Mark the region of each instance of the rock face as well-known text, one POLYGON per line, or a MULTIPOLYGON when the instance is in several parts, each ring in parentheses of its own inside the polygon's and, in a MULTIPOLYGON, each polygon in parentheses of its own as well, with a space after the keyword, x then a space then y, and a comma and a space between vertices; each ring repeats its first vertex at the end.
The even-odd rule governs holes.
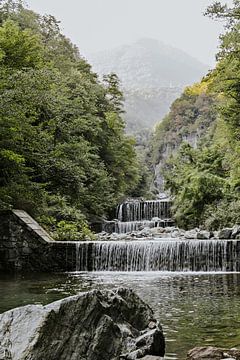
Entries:
POLYGON ((187 356, 187 360, 202 360, 206 359, 211 360, 220 360, 224 359, 233 360, 239 360, 240 358, 240 350, 234 349, 226 350, 228 349, 213 347, 197 347, 191 350, 190 350, 187 356))
POLYGON ((130 290, 121 288, 114 291, 92 291, 84 293, 58 301, 46 306, 38 305, 29 305, 11 310, 0 315, 0 360, 41 360, 45 359, 52 360, 101 360, 134 359, 152 355, 154 360, 165 353, 165 344, 162 330, 154 319, 152 309, 130 290))

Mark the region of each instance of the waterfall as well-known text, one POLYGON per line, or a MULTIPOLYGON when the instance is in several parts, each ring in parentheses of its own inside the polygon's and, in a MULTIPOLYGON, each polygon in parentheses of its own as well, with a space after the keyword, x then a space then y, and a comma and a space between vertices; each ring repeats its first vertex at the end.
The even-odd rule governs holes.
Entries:
POLYGON ((170 209, 170 201, 156 200, 149 201, 135 201, 125 202, 117 206, 116 218, 121 222, 141 221, 144 220, 152 220, 152 218, 168 219, 171 218, 170 209))
POLYGON ((83 246, 83 243, 79 242, 76 242, 76 271, 80 271, 78 270, 84 271, 88 271, 88 246, 83 246))
POLYGON ((146 201, 142 201, 132 200, 134 201, 125 202, 119 205, 118 206, 116 212, 116 220, 112 221, 106 221, 103 225, 102 230, 106 232, 127 233, 141 230, 145 227, 153 228, 154 227, 165 227, 173 224, 173 221, 171 219, 170 205, 171 205, 170 201, 156 200, 146 201))
POLYGON ((159 227, 165 227, 169 225, 172 225, 172 222, 167 220, 149 221, 151 220, 143 220, 141 221, 129 221, 123 222, 119 221, 115 223, 115 232, 118 233, 122 234, 141 230, 146 227, 150 228, 159 227))
POLYGON ((234 240, 184 240, 160 239, 162 240, 143 241, 108 241, 82 242, 77 245, 78 251, 76 266, 78 271, 84 271, 88 270, 95 271, 177 271, 181 272, 186 271, 202 271, 206 272, 215 271, 231 271, 235 272, 240 270, 240 264, 239 260, 240 250, 240 241, 234 240))

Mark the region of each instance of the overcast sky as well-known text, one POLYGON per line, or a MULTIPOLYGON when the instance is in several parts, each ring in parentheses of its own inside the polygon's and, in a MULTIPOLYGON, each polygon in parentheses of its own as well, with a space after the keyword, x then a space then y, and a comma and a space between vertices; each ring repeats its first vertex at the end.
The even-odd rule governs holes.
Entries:
MULTIPOLYGON (((159 40, 174 47, 181 49, 208 65, 214 64, 218 43, 218 37, 224 27, 221 23, 214 21, 203 16, 203 13, 207 6, 212 3, 212 0, 26 0, 30 8, 42 14, 50 14, 55 16, 62 24, 61 26, 63 31, 79 48, 82 55, 87 57, 89 53, 112 48, 117 46, 134 42, 140 38, 147 37, 159 40)), ((231 5, 231 0, 221 1, 230 3, 231 5)))

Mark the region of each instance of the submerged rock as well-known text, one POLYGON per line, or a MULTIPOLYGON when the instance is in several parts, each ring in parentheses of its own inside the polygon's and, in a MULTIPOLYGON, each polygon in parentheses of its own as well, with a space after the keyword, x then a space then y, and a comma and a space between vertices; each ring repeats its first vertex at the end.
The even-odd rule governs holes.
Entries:
POLYGON ((102 291, 96 290, 84 293, 55 302, 46 306, 38 305, 28 305, 8 311, 0 315, 0 359, 23 360, 57 360, 101 360, 136 359, 130 354, 137 353, 139 358, 149 355, 158 356, 164 356, 165 346, 162 330, 154 320, 152 309, 130 290, 121 288, 114 291, 102 291), (156 327, 152 329, 152 322, 156 323, 156 327))
POLYGON ((189 351, 187 355, 187 360, 220 360, 224 359, 229 360, 231 359, 236 360, 240 360, 240 350, 234 349, 230 349, 230 350, 222 348, 219 348, 210 346, 208 347, 196 347, 189 351))

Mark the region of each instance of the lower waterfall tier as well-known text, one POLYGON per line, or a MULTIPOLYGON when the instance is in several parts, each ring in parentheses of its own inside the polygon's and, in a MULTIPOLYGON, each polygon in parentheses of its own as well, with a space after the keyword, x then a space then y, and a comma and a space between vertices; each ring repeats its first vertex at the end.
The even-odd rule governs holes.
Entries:
POLYGON ((230 271, 235 272, 240 271, 240 241, 234 240, 180 240, 160 239, 162 240, 144 241, 108 241, 82 242, 76 243, 76 271, 180 271, 202 271, 207 272, 216 271, 230 271))

